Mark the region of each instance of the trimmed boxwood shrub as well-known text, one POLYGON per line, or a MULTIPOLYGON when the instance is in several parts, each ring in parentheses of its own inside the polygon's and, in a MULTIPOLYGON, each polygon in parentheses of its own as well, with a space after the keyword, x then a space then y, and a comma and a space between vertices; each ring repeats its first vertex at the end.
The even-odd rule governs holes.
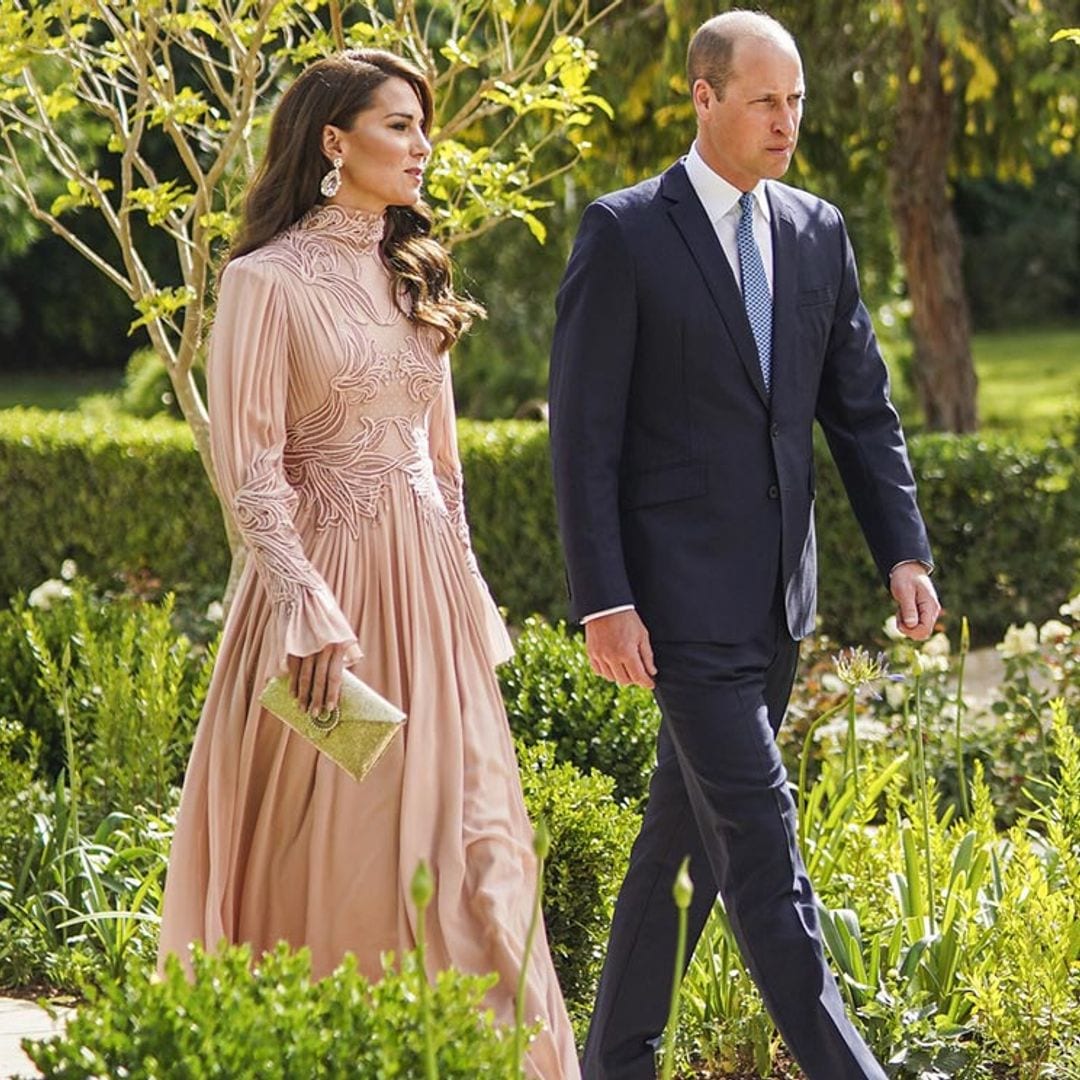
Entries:
POLYGON ((513 1032, 497 1026, 482 1007, 483 995, 495 977, 441 971, 429 992, 428 1020, 418 990, 420 974, 414 953, 373 985, 360 975, 351 957, 327 978, 312 983, 309 953, 280 945, 251 970, 251 949, 241 945, 210 955, 194 951, 194 983, 189 983, 174 956, 163 981, 156 981, 149 970, 136 970, 122 983, 110 980, 88 991, 88 999, 69 1021, 63 1035, 45 1042, 23 1041, 30 1057, 45 1078, 72 1080, 125 1076, 173 1080, 337 1080, 344 1077, 413 1079, 425 1075, 425 1028, 429 1031, 438 1074, 444 1080, 501 1079, 512 1074, 513 1032))
POLYGON ((545 820, 551 835, 551 853, 546 867, 543 906, 549 944, 569 1013, 579 1036, 583 1040, 592 1008, 618 891, 626 871, 630 849, 640 827, 640 816, 631 808, 620 806, 613 797, 614 782, 596 770, 585 775, 571 764, 558 762, 555 747, 543 741, 530 745, 518 741, 517 748, 524 799, 531 820, 545 820))
POLYGON ((564 569, 557 531, 546 424, 535 421, 504 421, 484 422, 463 420, 458 423, 459 440, 474 547, 480 565, 498 603, 506 608, 513 622, 520 623, 528 616, 538 612, 553 620, 565 617, 568 609, 564 569))
MULTIPOLYGON (((102 425, 77 415, 15 409, 0 413, 0 503, 4 508, 4 543, 0 561, 0 596, 9 596, 55 574, 63 558, 74 557, 83 573, 103 582, 116 572, 146 569, 178 592, 224 585, 229 562, 220 515, 185 426, 164 419, 110 421, 102 425)), ((978 641, 995 640, 1012 620, 1049 618, 1076 584, 1080 536, 1080 486, 1075 481, 1079 451, 1053 441, 1039 446, 1017 445, 1002 438, 923 436, 911 438, 912 457, 938 563, 938 583, 951 621, 966 613, 978 641)), ((460 422, 459 433, 475 548, 493 593, 515 623, 538 611, 553 620, 566 616, 565 584, 556 531, 545 425, 532 421, 460 422)), ((875 636, 891 605, 871 565, 830 460, 822 453, 818 473, 818 515, 824 627, 838 639, 851 643, 875 636)))
POLYGON ((656 736, 661 716, 651 692, 636 686, 619 686, 593 673, 580 635, 570 633, 563 622, 553 627, 537 616, 528 618, 516 643, 515 656, 497 670, 513 734, 529 744, 542 740, 552 743, 557 761, 571 763, 584 772, 594 768, 614 779, 614 794, 621 802, 635 804, 644 797, 655 760, 656 736))
POLYGON ((7 597, 58 574, 63 559, 74 558, 81 573, 104 584, 118 572, 147 569, 173 589, 225 583, 230 562, 220 509, 212 493, 187 426, 163 417, 144 421, 119 417, 101 423, 76 414, 17 408, 0 412, 0 501, 4 514, 4 541, 0 565, 0 595, 7 597))
MULTIPOLYGON (((945 623, 956 636, 961 616, 967 615, 975 644, 997 642, 1010 622, 1041 621, 1057 614, 1059 605, 1075 591, 1080 564, 1080 449, 1054 441, 1024 445, 1003 437, 924 435, 910 439, 911 456, 937 566, 935 581, 943 603, 945 623)), ((864 544, 832 460, 822 451, 818 456, 818 520, 820 604, 825 631, 840 642, 853 643, 881 637, 881 624, 892 608, 864 544)))

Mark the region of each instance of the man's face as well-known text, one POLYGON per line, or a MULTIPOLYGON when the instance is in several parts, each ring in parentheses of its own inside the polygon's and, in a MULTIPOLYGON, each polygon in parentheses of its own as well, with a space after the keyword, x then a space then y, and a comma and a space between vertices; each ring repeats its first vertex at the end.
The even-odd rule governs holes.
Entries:
POLYGON ((723 98, 718 100, 710 85, 703 79, 696 80, 692 92, 698 123, 698 149, 707 164, 734 186, 743 191, 751 190, 762 178, 778 178, 786 172, 795 148, 801 119, 805 87, 800 59, 795 49, 769 40, 747 37, 737 41, 734 46, 732 74, 726 85, 723 98))

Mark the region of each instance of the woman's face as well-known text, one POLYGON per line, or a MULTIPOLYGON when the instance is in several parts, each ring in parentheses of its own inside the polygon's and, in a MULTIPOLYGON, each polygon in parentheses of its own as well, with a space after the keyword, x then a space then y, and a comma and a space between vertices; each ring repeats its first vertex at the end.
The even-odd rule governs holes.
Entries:
POLYGON ((374 92, 371 106, 357 115, 348 130, 327 124, 323 130, 323 151, 329 159, 342 158, 342 182, 339 190, 328 202, 335 205, 381 213, 389 205, 414 205, 420 198, 423 170, 431 151, 431 145, 422 129, 422 111, 420 101, 409 83, 398 77, 390 77, 374 92))

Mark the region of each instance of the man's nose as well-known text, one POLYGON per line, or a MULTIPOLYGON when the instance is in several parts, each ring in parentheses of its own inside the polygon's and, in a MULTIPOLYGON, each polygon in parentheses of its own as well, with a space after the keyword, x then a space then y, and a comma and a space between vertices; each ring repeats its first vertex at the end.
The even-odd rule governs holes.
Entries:
POLYGON ((792 135, 798 129, 799 115, 799 108, 785 105, 779 112, 776 117, 774 123, 775 129, 780 133, 787 135, 792 135))

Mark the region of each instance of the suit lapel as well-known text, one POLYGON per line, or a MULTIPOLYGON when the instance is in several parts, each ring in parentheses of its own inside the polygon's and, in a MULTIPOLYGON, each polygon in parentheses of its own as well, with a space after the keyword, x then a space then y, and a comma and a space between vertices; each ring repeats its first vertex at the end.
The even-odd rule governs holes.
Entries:
POLYGON ((678 162, 663 175, 661 186, 662 195, 670 202, 668 212, 697 265, 749 378, 766 406, 768 401, 755 344, 735 277, 713 228, 689 181, 682 163, 678 162))
POLYGON ((797 280, 796 227, 782 198, 775 185, 768 183, 766 189, 771 211, 771 228, 773 252, 772 394, 785 393, 791 389, 795 373, 791 368, 795 351, 797 280))

